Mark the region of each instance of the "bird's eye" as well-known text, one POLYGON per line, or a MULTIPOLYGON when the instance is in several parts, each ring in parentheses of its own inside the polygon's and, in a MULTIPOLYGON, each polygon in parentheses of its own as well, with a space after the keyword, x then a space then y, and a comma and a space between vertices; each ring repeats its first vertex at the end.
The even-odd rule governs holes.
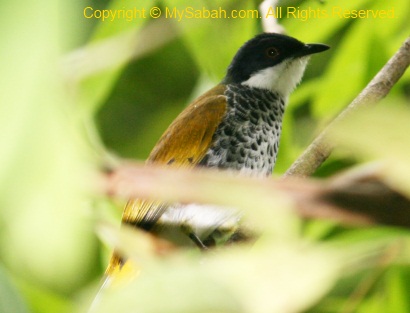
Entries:
POLYGON ((279 52, 277 48, 273 47, 270 47, 266 49, 266 56, 272 59, 276 58, 279 54, 279 52))

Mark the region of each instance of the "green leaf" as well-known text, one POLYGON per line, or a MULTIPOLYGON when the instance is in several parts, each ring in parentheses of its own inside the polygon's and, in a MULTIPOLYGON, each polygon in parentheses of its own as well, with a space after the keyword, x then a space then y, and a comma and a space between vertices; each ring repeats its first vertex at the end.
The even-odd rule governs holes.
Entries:
POLYGON ((1 136, 0 153, 0 219, 1 227, 0 248, 1 258, 7 267, 30 280, 59 290, 71 291, 83 283, 90 274, 93 262, 91 257, 95 252, 95 238, 90 230, 92 226, 91 219, 84 218, 87 205, 83 202, 93 180, 90 152, 84 143, 70 96, 65 90, 60 71, 57 66, 60 54, 60 43, 59 21, 56 14, 66 2, 43 0, 20 7, 16 2, 8 2, 0 4, 7 17, 0 20, 0 28, 5 29, 13 29, 13 36, 8 31, 0 33, 0 40, 4 46, 0 53, 0 65, 2 72, 0 79, 0 130, 1 136), (44 19, 33 13, 41 6, 44 19), (12 11, 27 14, 13 14, 12 11))
POLYGON ((2 266, 0 266, 0 312, 5 313, 27 313, 29 312, 27 308, 26 304, 20 295, 15 287, 11 282, 7 276, 6 272, 2 266))
POLYGON ((385 277, 385 286, 384 290, 387 298, 385 309, 389 312, 402 313, 406 313, 410 311, 410 304, 408 291, 410 286, 408 282, 410 276, 409 267, 402 267, 396 266, 391 268, 386 272, 385 277))
POLYGON ((71 299, 64 295, 62 295, 56 292, 39 286, 35 283, 31 283, 27 281, 22 278, 17 278, 16 283, 19 289, 26 300, 30 308, 32 313, 53 313, 57 312, 62 313, 67 313, 72 312, 74 307, 71 299))
POLYGON ((125 312, 131 307, 139 312, 145 313, 158 312, 250 312, 254 313, 275 312, 296 312, 308 307, 318 299, 331 287, 339 273, 339 260, 332 250, 321 249, 305 246, 301 249, 296 245, 273 245, 262 240, 250 252, 248 247, 238 248, 203 257, 181 254, 160 263, 153 263, 145 268, 139 278, 134 282, 122 288, 107 290, 92 313, 99 313, 116 311, 125 312), (158 301, 158 295, 161 295, 161 301, 158 301))
POLYGON ((402 144, 408 141, 407 134, 410 134, 410 111, 405 107, 392 107, 378 107, 370 109, 365 109, 355 113, 338 125, 337 129, 331 134, 331 138, 341 145, 347 153, 363 160, 377 160, 382 161, 382 173, 387 183, 410 196, 410 145, 402 144))
POLYGON ((321 84, 315 95, 314 99, 313 114, 317 117, 333 116, 350 103, 365 85, 365 80, 367 53, 366 51, 372 30, 365 23, 355 23, 344 36, 343 40, 339 46, 333 48, 334 53, 326 71, 321 77, 321 84), (361 48, 358 47, 358 43, 360 43, 361 48), (334 96, 337 91, 337 97, 334 96))

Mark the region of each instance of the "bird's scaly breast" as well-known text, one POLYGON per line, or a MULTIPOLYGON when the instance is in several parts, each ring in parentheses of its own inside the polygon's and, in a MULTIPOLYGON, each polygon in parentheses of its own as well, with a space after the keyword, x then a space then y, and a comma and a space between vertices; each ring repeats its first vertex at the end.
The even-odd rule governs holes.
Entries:
POLYGON ((285 103, 279 94, 263 89, 254 88, 238 84, 228 84, 225 94, 228 103, 226 115, 217 129, 213 138, 213 144, 201 162, 202 166, 234 170, 247 175, 254 176, 266 176, 271 174, 277 157, 280 136, 285 103))

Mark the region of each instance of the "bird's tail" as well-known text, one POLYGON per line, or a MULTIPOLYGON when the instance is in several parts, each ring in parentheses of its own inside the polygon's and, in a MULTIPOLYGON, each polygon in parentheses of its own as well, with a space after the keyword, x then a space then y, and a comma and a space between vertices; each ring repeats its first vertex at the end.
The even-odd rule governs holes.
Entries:
POLYGON ((96 311, 99 306, 104 295, 109 289, 114 289, 127 284, 136 279, 140 271, 139 267, 135 263, 130 260, 124 262, 122 258, 118 254, 114 252, 111 257, 109 264, 105 272, 104 277, 102 281, 101 286, 93 300, 88 313, 92 313, 96 311))

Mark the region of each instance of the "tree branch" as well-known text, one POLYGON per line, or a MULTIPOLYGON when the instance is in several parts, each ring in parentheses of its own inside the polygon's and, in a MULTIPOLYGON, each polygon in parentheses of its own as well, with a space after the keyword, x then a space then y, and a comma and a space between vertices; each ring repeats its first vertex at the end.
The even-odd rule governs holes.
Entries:
POLYGON ((395 54, 364 89, 335 120, 324 129, 319 135, 307 148, 303 153, 291 166, 284 175, 284 177, 295 176, 305 177, 313 174, 319 167, 330 155, 334 147, 326 138, 329 131, 331 129, 355 110, 361 107, 373 104, 379 101, 387 95, 391 89, 404 73, 410 64, 410 36, 395 54))
POLYGON ((269 209, 288 207, 293 209, 300 217, 331 220, 349 225, 361 225, 380 224, 404 227, 410 227, 410 200, 383 182, 383 167, 374 164, 355 169, 325 180, 303 179, 291 178, 286 180, 260 179, 233 176, 226 173, 207 170, 187 170, 135 164, 128 164, 119 167, 104 177, 105 193, 109 195, 125 198, 159 199, 164 202, 195 203, 205 203, 231 207, 252 207, 256 205, 267 204, 269 209), (284 199, 290 206, 283 205, 284 199))

